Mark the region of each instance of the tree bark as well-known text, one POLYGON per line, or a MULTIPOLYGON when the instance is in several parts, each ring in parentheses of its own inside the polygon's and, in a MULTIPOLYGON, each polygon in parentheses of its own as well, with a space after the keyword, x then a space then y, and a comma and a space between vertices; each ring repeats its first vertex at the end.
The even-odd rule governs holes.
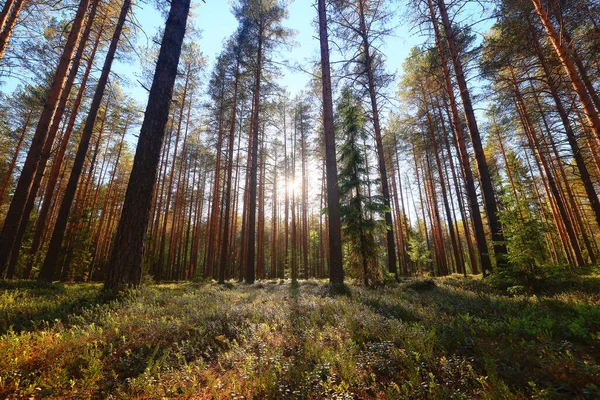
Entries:
POLYGON ((144 120, 141 130, 132 170, 119 223, 105 282, 104 289, 118 291, 128 286, 139 286, 141 278, 141 267, 145 235, 147 229, 152 197, 166 124, 183 41, 190 4, 190 0, 172 0, 170 12, 166 24, 144 120))
POLYGON ((395 249, 393 226, 390 203, 390 199, 387 174, 384 155, 379 117, 379 113, 376 95, 375 79, 373 69, 372 60, 372 56, 370 52, 370 44, 366 25, 364 7, 364 0, 359 0, 359 7, 360 29, 364 56, 364 65, 367 76, 369 93, 373 116, 373 121, 378 161, 378 165, 381 182, 382 193, 386 210, 384 215, 387 228, 386 238, 387 260, 388 272, 393 273, 398 278, 396 254, 395 249))
POLYGON ((543 25, 561 63, 571 82, 572 86, 578 97, 581 105, 587 118, 591 128, 597 138, 600 139, 600 118, 590 95, 587 91, 585 85, 576 69, 572 58, 562 41, 560 36, 549 17, 548 13, 542 4, 541 0, 532 0, 533 6, 543 25))
POLYGON ((2 59, 5 51, 8 45, 8 42, 16 24, 17 19, 20 12, 24 3, 24 0, 7 0, 4 5, 3 9, 0 15, 0 60, 2 59))
POLYGON ((40 272, 40 280, 51 281, 53 278, 55 268, 61 248, 62 242, 68 221, 68 217, 77 188, 78 183, 88 149, 94 126, 108 80, 112 65, 123 28, 131 4, 131 0, 124 0, 105 60, 103 67, 90 108, 78 147, 75 159, 64 196, 61 205, 44 263, 40 272))
POLYGON ((0 204, 3 199, 10 182, 11 176, 12 178, 12 173, 16 165, 19 154, 30 122, 33 111, 31 109, 28 113, 25 121, 17 144, 14 150, 13 157, 6 172, 2 185, 0 189, 0 204))
POLYGON ((6 273, 11 250, 15 241, 15 234, 23 218, 28 196, 34 196, 38 193, 30 193, 35 174, 38 168, 45 168, 45 163, 40 163, 49 127, 57 106, 64 85, 71 60, 82 29, 86 13, 90 0, 81 0, 66 43, 46 98, 42 113, 35 132, 16 187, 0 236, 0 273, 6 273))
POLYGON ((464 177, 466 194, 473 223, 476 245, 478 250, 479 262, 484 275, 489 275, 492 269, 483 222, 477 198, 477 194, 464 134, 452 83, 445 50, 442 41, 442 36, 438 24, 433 5, 433 0, 428 0, 429 9, 436 40, 436 45, 440 58, 446 91, 450 105, 451 113, 451 119, 460 160, 464 177))
MULTIPOLYGON (((323 118, 325 141, 325 152, 327 179, 327 210, 328 216, 329 272, 330 282, 334 284, 342 284, 344 279, 344 273, 342 265, 341 231, 338 181, 337 176, 337 162, 334 129, 333 106, 331 83, 331 74, 327 26, 326 0, 318 0, 319 35, 320 43, 323 109, 323 118)), ((286 232, 287 230, 287 205, 286 207, 286 232)))
MULTIPOLYGON (((467 85, 454 32, 449 18, 444 0, 437 0, 438 7, 442 20, 442 24, 445 32, 446 40, 454 69, 462 101, 468 129, 470 134, 479 172, 483 197, 489 225, 492 236, 493 244, 497 267, 502 268, 506 266, 508 260, 506 259, 507 251, 505 240, 502 230, 502 225, 498 218, 498 210, 493 187, 486 158, 484 153, 480 134, 472 104, 469 89, 467 85)), ((490 265, 485 259, 482 265, 485 277, 491 273, 490 265)), ((435 27, 436 21, 432 14, 432 22, 435 27)), ((442 47, 439 52, 443 52, 442 47)))
POLYGON ((255 270, 256 214, 258 163, 259 131, 260 97, 260 91, 262 76, 263 52, 263 44, 264 36, 262 21, 259 26, 258 37, 258 42, 253 99, 253 114, 251 128, 251 158, 248 207, 247 240, 246 257, 246 283, 251 284, 255 282, 255 270))

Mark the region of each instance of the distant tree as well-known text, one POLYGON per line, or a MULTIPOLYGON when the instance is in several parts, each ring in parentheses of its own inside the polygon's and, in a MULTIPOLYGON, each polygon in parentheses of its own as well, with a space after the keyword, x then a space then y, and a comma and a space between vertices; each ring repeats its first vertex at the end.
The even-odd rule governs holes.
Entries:
POLYGON ((80 176, 82 172, 92 133, 104 94, 113 62, 127 16, 129 12, 131 4, 131 0, 124 0, 120 13, 109 47, 98 83, 95 92, 85 124, 67 186, 59 211, 56 224, 53 231, 49 247, 39 278, 46 281, 52 281, 62 244, 66 228, 68 218, 75 195, 80 176))
POLYGON ((45 168, 45 158, 43 152, 48 139, 48 131, 59 101, 67 76, 71 61, 85 21, 85 16, 91 0, 81 0, 79 5, 66 43, 47 94, 43 110, 39 120, 12 199, 0 236, 0 273, 7 278, 13 278, 14 270, 8 271, 9 261, 20 225, 26 225, 29 216, 26 210, 27 198, 36 195, 37 188, 33 184, 37 168, 45 168))
POLYGON ((248 36, 254 49, 253 65, 254 73, 253 103, 252 107, 253 113, 251 117, 252 122, 250 135, 251 145, 249 152, 250 158, 248 211, 246 249, 246 283, 253 283, 255 279, 256 225, 256 218, 258 178, 258 153, 260 137, 259 130, 262 125, 260 121, 262 104, 261 89, 265 64, 268 60, 267 57, 274 47, 283 42, 290 33, 281 26, 281 21, 285 18, 287 11, 283 2, 271 0, 240 0, 234 8, 234 12, 241 24, 247 24, 250 28, 248 36))
POLYGON ((336 24, 336 36, 344 43, 342 48, 351 55, 345 65, 351 75, 357 76, 356 82, 360 83, 364 93, 370 99, 370 117, 373 127, 380 180, 381 190, 386 208, 384 215, 387 226, 386 235, 387 266, 389 272, 395 274, 398 278, 398 273, 393 224, 390 204, 390 197, 387 168, 385 162, 380 114, 381 103, 380 92, 389 82, 390 78, 384 71, 384 59, 383 54, 377 47, 378 42, 390 34, 389 29, 385 26, 392 15, 385 0, 334 0, 334 7, 333 20, 336 24))

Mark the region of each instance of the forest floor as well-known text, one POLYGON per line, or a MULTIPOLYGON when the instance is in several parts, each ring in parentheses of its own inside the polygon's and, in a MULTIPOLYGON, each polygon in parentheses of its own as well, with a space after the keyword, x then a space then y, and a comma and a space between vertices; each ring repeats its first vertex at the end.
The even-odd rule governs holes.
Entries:
POLYGON ((113 299, 101 295, 99 284, 39 284, 35 282, 0 282, 0 398, 115 398, 360 399, 422 399, 600 398, 600 275, 591 273, 538 284, 535 295, 511 295, 486 281, 457 277, 429 280, 417 279, 372 289, 349 285, 344 295, 333 295, 325 282, 305 281, 294 287, 287 282, 268 281, 251 285, 237 284, 189 283, 150 285, 113 299))

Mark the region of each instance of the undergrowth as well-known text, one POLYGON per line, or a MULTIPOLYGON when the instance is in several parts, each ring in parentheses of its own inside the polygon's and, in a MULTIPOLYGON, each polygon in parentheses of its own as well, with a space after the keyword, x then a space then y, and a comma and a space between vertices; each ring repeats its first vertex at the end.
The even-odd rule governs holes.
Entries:
POLYGON ((351 286, 333 290, 324 282, 308 281, 293 286, 279 281, 224 285, 191 283, 151 285, 117 299, 101 298, 99 284, 41 285, 31 282, 3 283, 0 289, 0 398, 103 398, 330 399, 376 398, 381 399, 448 399, 596 398, 600 397, 600 284, 598 275, 577 276, 575 281, 541 284, 536 295, 514 293, 487 281, 454 277, 424 281, 412 280, 373 289, 351 286))

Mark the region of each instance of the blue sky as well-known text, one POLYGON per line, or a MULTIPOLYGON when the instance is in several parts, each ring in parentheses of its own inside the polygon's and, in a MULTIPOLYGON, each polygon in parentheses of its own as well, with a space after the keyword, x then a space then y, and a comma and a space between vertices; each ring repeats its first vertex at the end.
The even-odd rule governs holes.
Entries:
MULTIPOLYGON (((222 50, 224 41, 237 29, 237 22, 231 12, 231 5, 229 1, 219 0, 206 0, 206 4, 200 0, 193 0, 192 20, 196 28, 202 31, 199 45, 203 52, 209 58, 206 73, 210 73, 214 61, 222 50)), ((294 41, 295 45, 291 51, 283 49, 276 55, 277 60, 292 65, 301 64, 310 70, 311 61, 318 59, 319 52, 317 33, 313 21, 317 15, 312 0, 294 0, 288 7, 289 16, 282 25, 295 31, 294 41)), ((423 38, 411 35, 409 31, 410 25, 407 21, 402 21, 401 11, 392 23, 398 26, 394 33, 383 47, 387 58, 388 71, 395 72, 399 70, 411 47, 423 43, 423 38)), ((164 23, 163 17, 150 4, 145 4, 136 9, 136 18, 143 27, 145 34, 139 34, 138 43, 142 45, 146 43, 147 38, 151 38, 158 27, 164 23)), ((283 68, 279 83, 288 89, 292 95, 306 88, 310 77, 307 73, 295 70, 283 68)), ((132 64, 117 63, 114 67, 115 72, 130 77, 133 85, 126 90, 140 102, 144 103, 146 94, 136 82, 134 75, 137 70, 137 66, 132 64)), ((395 85, 389 89, 395 91, 395 85)), ((335 59, 335 54, 331 56, 335 59)))
MULTIPOLYGON (((222 50, 224 41, 236 30, 237 22, 231 12, 231 0, 192 0, 192 19, 194 26, 202 32, 198 45, 208 59, 206 74, 210 73, 215 59, 222 50)), ((310 71, 312 62, 318 59, 318 41, 316 29, 313 22, 316 15, 315 0, 289 0, 288 17, 282 25, 295 31, 294 48, 290 51, 283 49, 274 57, 279 61, 292 65, 300 64, 310 71)), ((389 1, 399 10, 389 25, 396 27, 381 48, 386 58, 386 65, 388 72, 397 73, 397 79, 401 71, 401 66, 413 46, 421 45, 427 39, 415 30, 411 31, 412 22, 407 19, 403 2, 389 1)), ((153 6, 153 1, 139 2, 135 8, 135 18, 144 31, 138 34, 138 45, 143 46, 153 37, 158 27, 164 25, 164 18, 153 6)), ((123 88, 144 107, 147 94, 137 82, 136 72, 140 69, 136 61, 126 63, 115 61, 112 71, 128 78, 131 83, 129 87, 123 88)), ((293 95, 306 88, 310 77, 304 72, 283 68, 279 83, 293 95)), ((0 88, 5 93, 11 92, 20 81, 9 79, 0 88)), ((388 88, 390 94, 396 93, 396 82, 388 88)), ((336 54, 332 54, 332 61, 336 61, 336 54)), ((484 31, 491 24, 484 24, 484 31)))
MULTIPOLYGON (((209 60, 205 73, 207 77, 210 73, 215 60, 222 50, 224 41, 234 33, 238 24, 231 12, 231 0, 206 0, 206 4, 200 0, 192 0, 193 9, 191 18, 195 27, 202 32, 198 45, 209 60)), ((295 45, 291 51, 284 48, 274 57, 279 61, 292 65, 301 64, 308 70, 319 55, 319 46, 316 29, 314 22, 316 11, 314 6, 315 0, 296 0, 290 2, 288 10, 289 16, 283 25, 295 31, 295 45)), ((412 47, 423 44, 427 39, 416 30, 411 31, 412 22, 407 19, 405 10, 400 7, 390 25, 396 27, 381 48, 386 58, 386 65, 388 72, 397 73, 397 80, 388 87, 388 93, 394 97, 402 65, 412 47)), ((152 7, 152 0, 135 7, 135 18, 144 30, 138 36, 138 45, 143 46, 153 37, 157 29, 164 24, 164 17, 152 7)), ((116 61, 113 67, 114 72, 127 78, 131 84, 123 89, 139 102, 140 108, 145 109, 148 94, 137 82, 138 63, 135 61, 127 63, 116 61)), ((307 73, 283 68, 279 82, 281 86, 286 87, 292 96, 302 90, 307 88, 310 77, 307 73)), ((19 82, 9 79, 0 89, 5 92, 11 92, 19 82)), ((492 22, 488 21, 479 26, 480 30, 486 30, 492 22)), ((339 57, 334 53, 331 58, 333 62, 339 57)), ((131 137, 131 144, 135 147, 135 138, 131 137)), ((406 3, 389 1, 396 5, 406 3)), ((475 18, 479 17, 478 12, 473 12, 475 18)), ((387 114, 384 106, 383 118, 387 114)))

